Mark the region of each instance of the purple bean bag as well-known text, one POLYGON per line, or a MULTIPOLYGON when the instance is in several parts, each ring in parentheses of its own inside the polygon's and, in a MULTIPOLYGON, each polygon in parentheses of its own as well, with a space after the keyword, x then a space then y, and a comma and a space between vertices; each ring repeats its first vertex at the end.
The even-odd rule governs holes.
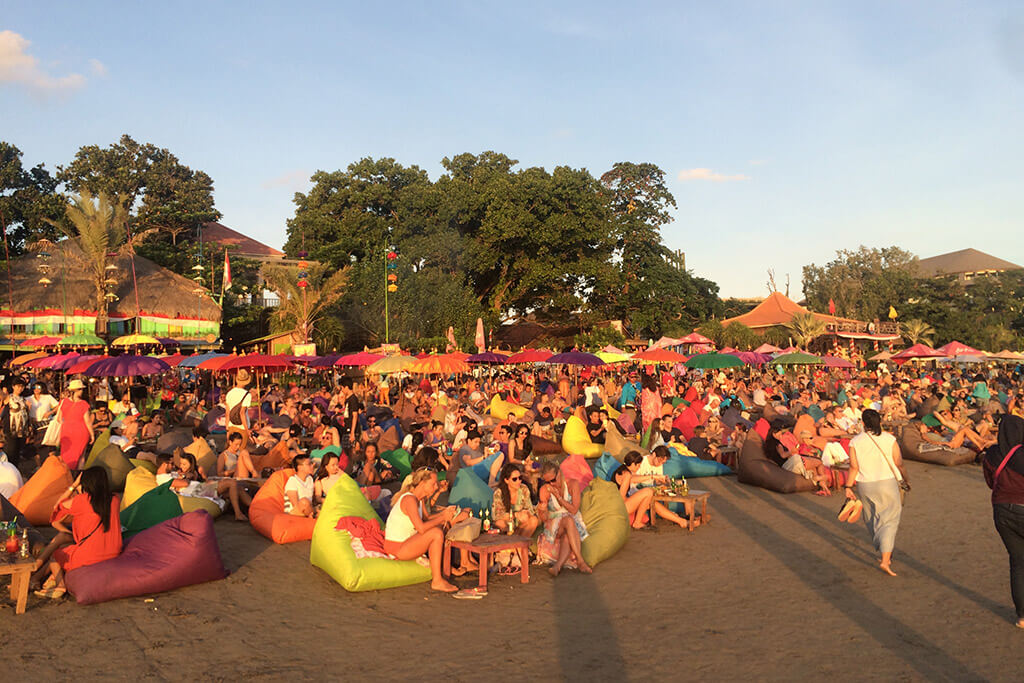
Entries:
POLYGON ((121 598, 164 592, 200 583, 225 578, 229 573, 224 567, 213 526, 213 519, 205 510, 196 510, 158 524, 137 534, 126 545, 120 557, 72 570, 66 576, 66 586, 79 604, 93 604, 121 598))

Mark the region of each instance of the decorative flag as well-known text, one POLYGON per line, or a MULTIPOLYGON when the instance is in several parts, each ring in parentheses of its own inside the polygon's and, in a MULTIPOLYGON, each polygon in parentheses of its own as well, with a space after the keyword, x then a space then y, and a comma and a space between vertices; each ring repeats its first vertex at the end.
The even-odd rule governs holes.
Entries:
POLYGON ((454 333, 454 330, 452 326, 449 326, 447 333, 448 346, 447 351, 449 353, 457 349, 457 344, 454 333))
POLYGON ((889 309, 888 316, 890 319, 895 320, 898 316, 896 309, 891 305, 890 305, 889 309))
POLYGON ((232 279, 229 255, 225 248, 224 257, 224 267, 222 277, 222 288, 221 295, 232 286, 232 279))
POLYGON ((486 344, 482 319, 478 317, 476 326, 475 343, 479 353, 483 353, 486 349, 486 344))
POLYGON ((836 313, 836 306, 834 300, 830 297, 829 304, 829 311, 830 315, 835 315, 836 313))

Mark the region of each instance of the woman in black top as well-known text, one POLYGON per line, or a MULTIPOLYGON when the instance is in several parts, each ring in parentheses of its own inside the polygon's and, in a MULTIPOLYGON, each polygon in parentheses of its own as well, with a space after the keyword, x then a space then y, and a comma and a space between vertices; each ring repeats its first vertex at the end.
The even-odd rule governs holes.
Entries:
POLYGON ((996 529, 1000 536, 1009 555, 1011 592, 1016 612, 1016 626, 1024 629, 1024 419, 1013 415, 1005 415, 1000 423, 997 443, 986 451, 983 461, 985 479, 992 491, 993 516, 996 529))

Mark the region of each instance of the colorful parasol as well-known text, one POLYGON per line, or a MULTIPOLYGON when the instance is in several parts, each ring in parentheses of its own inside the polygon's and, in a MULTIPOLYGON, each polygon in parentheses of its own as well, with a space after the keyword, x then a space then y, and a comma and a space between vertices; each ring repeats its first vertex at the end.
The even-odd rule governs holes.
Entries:
POLYGON ((418 359, 406 368, 407 372, 415 374, 440 374, 444 375, 470 372, 471 369, 467 362, 452 356, 439 354, 426 357, 422 359, 418 359))
POLYGON ((208 353, 195 355, 186 357, 179 363, 177 367, 184 368, 196 368, 203 362, 214 358, 230 356, 230 354, 211 352, 208 353))
POLYGON ((293 367, 294 363, 286 357, 278 355, 254 354, 249 355, 233 357, 227 359, 219 365, 218 370, 223 371, 243 369, 248 369, 268 371, 285 370, 293 367))
POLYGON ((339 366, 362 367, 369 366, 385 357, 384 356, 367 352, 362 352, 342 356, 335 361, 335 365, 339 366))
POLYGON ((409 366, 416 362, 415 358, 411 356, 396 355, 382 358, 366 367, 365 372, 370 373, 385 374, 389 374, 406 371, 409 366))
POLYGON ((553 365, 560 364, 582 366, 598 366, 606 364, 600 357, 590 353, 575 351, 570 351, 557 354, 549 358, 546 362, 553 365))
POLYGON ((115 339, 111 342, 111 346, 121 347, 125 347, 147 345, 159 345, 162 343, 156 338, 151 336, 138 334, 132 334, 119 337, 115 339))
POLYGON ((707 369, 720 369, 732 367, 740 367, 744 365, 744 361, 734 355, 715 353, 706 353, 693 356, 685 362, 686 367, 690 368, 707 369))
POLYGON ((83 374, 92 377, 126 377, 159 374, 170 370, 170 366, 162 360, 148 356, 122 355, 97 361, 84 370, 83 374))

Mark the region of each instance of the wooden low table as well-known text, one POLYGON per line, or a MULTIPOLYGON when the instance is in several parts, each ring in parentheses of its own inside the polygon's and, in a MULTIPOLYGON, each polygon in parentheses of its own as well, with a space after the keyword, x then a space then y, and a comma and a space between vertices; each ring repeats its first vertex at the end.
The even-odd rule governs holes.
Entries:
POLYGON ((25 612, 30 581, 34 562, 34 558, 25 559, 13 558, 8 554, 4 553, 0 560, 0 575, 11 574, 10 594, 11 600, 16 603, 16 614, 21 614, 25 612))
MULTIPOLYGON (((702 525, 709 523, 708 507, 709 491, 690 489, 687 495, 669 495, 662 493, 660 494, 656 492, 652 500, 652 508, 653 502, 672 503, 694 502, 694 514, 696 514, 698 502, 701 507, 700 517, 702 525)), ((651 526, 656 526, 657 515, 652 509, 649 514, 651 526)), ((688 531, 694 531, 694 517, 692 514, 688 520, 688 531)))
POLYGON ((451 569, 451 549, 454 548, 478 555, 479 575, 479 587, 486 589, 492 556, 496 553, 503 550, 513 550, 518 553, 521 565, 520 574, 522 583, 529 583, 529 547, 531 538, 513 535, 483 533, 471 542, 446 540, 443 561, 443 575, 450 576, 451 569))

